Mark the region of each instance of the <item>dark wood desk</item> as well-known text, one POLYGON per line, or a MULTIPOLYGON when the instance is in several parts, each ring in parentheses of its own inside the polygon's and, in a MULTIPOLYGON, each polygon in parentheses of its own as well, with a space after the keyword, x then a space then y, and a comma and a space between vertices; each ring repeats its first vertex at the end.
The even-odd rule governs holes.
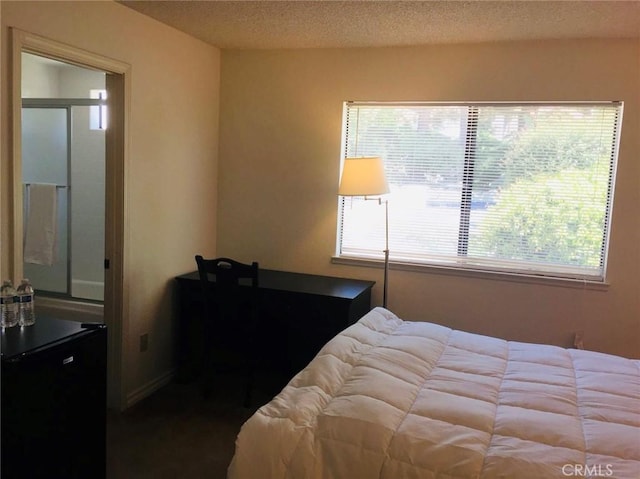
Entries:
MULTIPOLYGON (((264 339, 273 345, 274 362, 285 376, 291 376, 307 365, 328 340, 359 319, 370 310, 371 290, 375 282, 264 269, 259 270, 260 303, 262 319, 273 324, 273 335, 264 339)), ((177 277, 179 304, 178 380, 191 381, 200 374, 203 350, 202 339, 202 299, 197 270, 177 277)))

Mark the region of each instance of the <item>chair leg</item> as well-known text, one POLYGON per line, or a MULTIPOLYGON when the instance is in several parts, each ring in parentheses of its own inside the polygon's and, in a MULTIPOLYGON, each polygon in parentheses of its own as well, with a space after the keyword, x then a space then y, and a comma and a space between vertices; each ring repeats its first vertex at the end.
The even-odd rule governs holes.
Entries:
POLYGON ((252 399, 252 394, 251 387, 248 385, 245 391, 245 397, 243 403, 243 407, 247 408, 251 407, 252 399))
POLYGON ((251 406, 252 400, 252 393, 254 384, 256 364, 252 361, 248 367, 247 376, 247 380, 245 388, 245 396, 243 405, 247 408, 251 406))
POLYGON ((215 360, 213 360, 213 355, 210 349, 206 348, 204 355, 204 365, 200 380, 201 380, 201 390, 202 396, 206 399, 210 399, 213 389, 214 380, 213 382, 215 360))

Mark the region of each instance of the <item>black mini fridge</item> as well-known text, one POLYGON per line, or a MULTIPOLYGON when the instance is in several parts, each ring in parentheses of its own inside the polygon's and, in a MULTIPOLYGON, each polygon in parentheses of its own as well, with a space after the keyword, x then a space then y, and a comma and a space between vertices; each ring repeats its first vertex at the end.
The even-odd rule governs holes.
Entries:
POLYGON ((35 324, 27 327, 15 327, 2 330, 1 355, 1 414, 0 418, 1 436, 1 451, 0 474, 3 479, 104 479, 106 475, 106 384, 107 328, 102 324, 89 324, 38 316, 35 324))

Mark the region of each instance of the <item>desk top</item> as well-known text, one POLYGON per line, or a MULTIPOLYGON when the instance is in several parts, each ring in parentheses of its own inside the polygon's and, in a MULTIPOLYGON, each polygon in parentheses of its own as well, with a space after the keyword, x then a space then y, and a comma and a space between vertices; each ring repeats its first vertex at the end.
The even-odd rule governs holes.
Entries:
MULTIPOLYGON (((265 269, 259 269, 259 288, 265 290, 270 290, 291 292, 348 299, 354 299, 368 289, 372 288, 376 281, 361 280, 281 271, 265 269)), ((194 271, 177 277, 177 281, 199 281, 198 271, 194 271)))

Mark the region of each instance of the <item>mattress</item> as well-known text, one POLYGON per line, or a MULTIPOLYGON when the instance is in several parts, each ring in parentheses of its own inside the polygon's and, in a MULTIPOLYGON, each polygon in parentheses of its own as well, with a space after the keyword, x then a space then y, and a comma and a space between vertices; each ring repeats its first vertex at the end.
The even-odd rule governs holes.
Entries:
POLYGON ((375 478, 516 478, 611 477, 627 479, 640 478, 640 361, 595 352, 509 341, 465 332, 430 323, 404 321, 386 309, 376 308, 327 343, 314 359, 273 400, 259 409, 242 427, 236 441, 236 450, 228 471, 228 479, 311 478, 362 479, 375 478))

